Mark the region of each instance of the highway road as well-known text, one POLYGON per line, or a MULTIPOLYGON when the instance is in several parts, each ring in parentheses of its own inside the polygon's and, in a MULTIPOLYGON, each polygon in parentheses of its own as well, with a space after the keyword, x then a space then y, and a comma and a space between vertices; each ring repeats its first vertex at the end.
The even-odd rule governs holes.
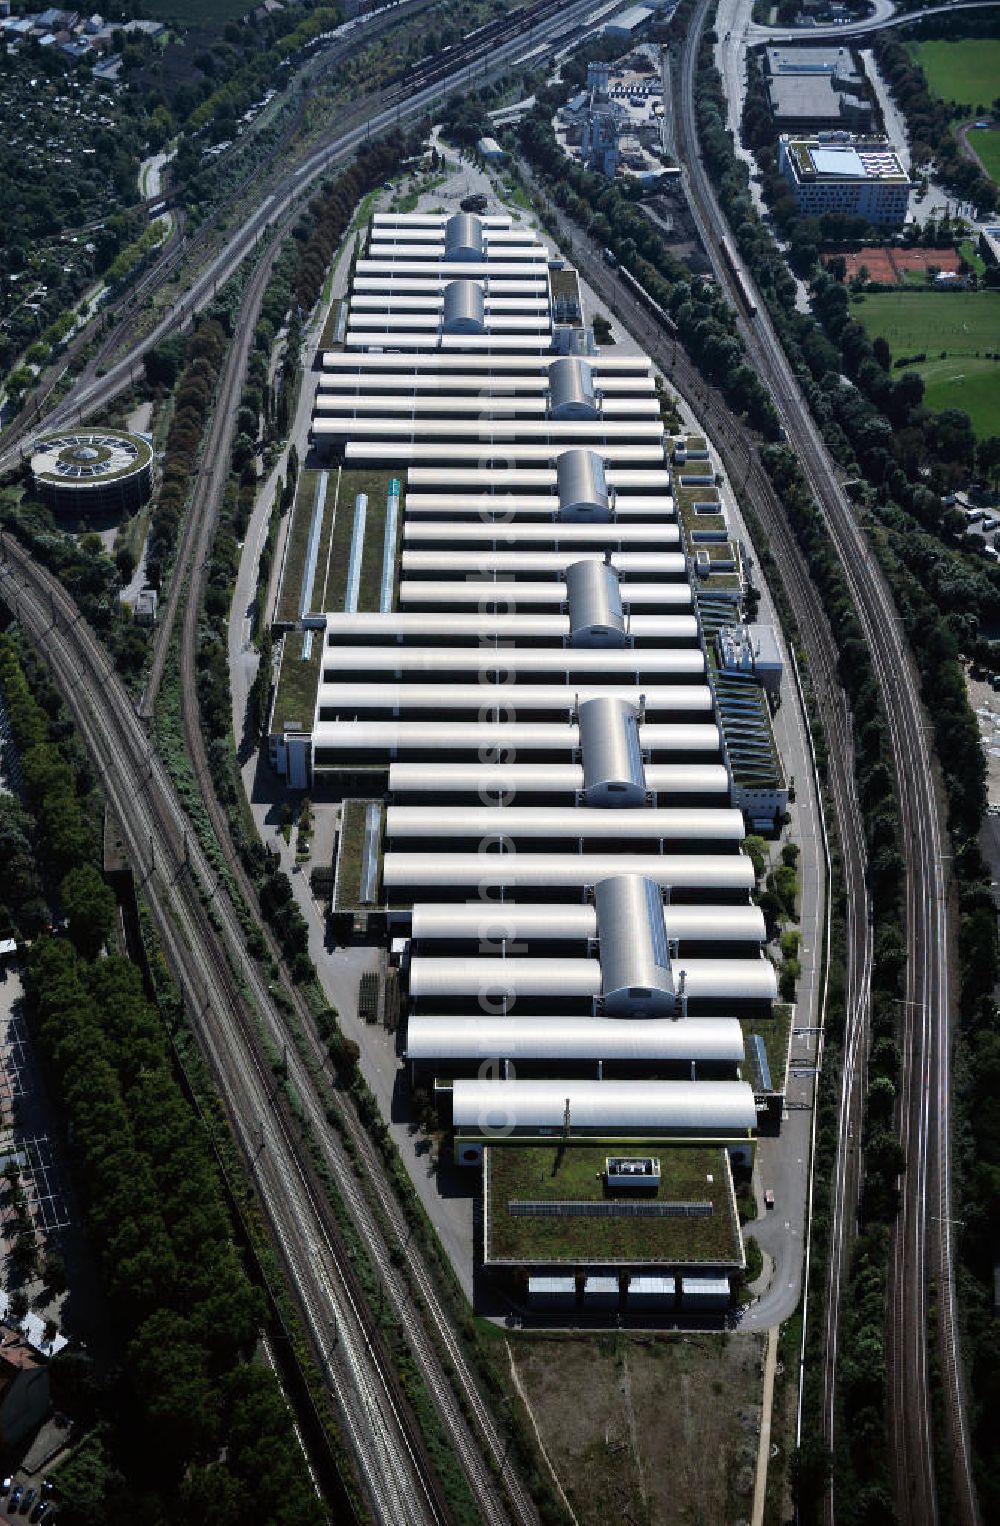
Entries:
MULTIPOLYGON (((950 921, 944 835, 917 674, 898 622, 892 596, 851 509, 759 296, 757 317, 742 322, 751 363, 768 382, 792 447, 796 450, 829 529, 868 644, 890 728, 902 820, 908 960, 903 1014, 904 1050, 898 1125, 907 1160, 892 1256, 888 1339, 890 1452, 900 1518, 924 1526, 939 1519, 935 1482, 928 1347, 928 1287, 931 1276, 937 1280, 945 1420, 949 1450, 954 1460, 955 1515, 969 1526, 978 1520, 959 1362, 953 1259, 950 1144, 950 921)), ((698 43, 709 12, 709 0, 702 0, 691 22, 682 57, 679 134, 691 205, 718 278, 733 296, 734 285, 717 247, 727 225, 697 151, 694 88, 698 43)), ((853 1069, 846 1078, 863 1088, 863 1037, 859 1034, 853 1069)), ((846 1189, 857 1168, 855 1163, 840 1195, 842 1236, 853 1208, 846 1189)), ((841 1121, 849 1124, 855 1109, 845 1108, 841 1121)))

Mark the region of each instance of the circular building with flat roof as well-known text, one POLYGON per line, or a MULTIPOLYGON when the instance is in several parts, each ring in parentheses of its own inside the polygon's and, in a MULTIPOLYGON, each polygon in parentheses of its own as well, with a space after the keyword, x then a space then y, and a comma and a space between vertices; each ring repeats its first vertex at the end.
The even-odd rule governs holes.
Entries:
POLYGON ((54 434, 35 440, 31 461, 32 476, 37 497, 58 512, 76 516, 134 513, 147 501, 151 490, 153 451, 151 444, 141 435, 113 429, 93 429, 54 434))

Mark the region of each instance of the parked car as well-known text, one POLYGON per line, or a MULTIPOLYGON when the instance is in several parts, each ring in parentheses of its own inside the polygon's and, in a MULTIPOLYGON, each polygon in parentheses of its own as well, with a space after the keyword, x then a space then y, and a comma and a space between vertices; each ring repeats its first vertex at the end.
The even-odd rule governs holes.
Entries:
POLYGON ((8 1503, 9 1511, 15 1512, 23 1494, 23 1488, 19 1485, 15 1485, 11 1491, 9 1496, 8 1503))
POLYGON ((21 1513, 28 1514, 35 1502, 37 1497, 37 1490, 32 1487, 27 1490, 23 1497, 20 1507, 21 1513))
POLYGON ((981 527, 984 533, 988 533, 1000 526, 1000 520, 991 514, 986 513, 981 522, 981 527))
POLYGON ((775 1197, 773 1189, 767 1189, 764 1194, 765 1207, 769 1210, 773 1209, 775 1205, 775 1197))

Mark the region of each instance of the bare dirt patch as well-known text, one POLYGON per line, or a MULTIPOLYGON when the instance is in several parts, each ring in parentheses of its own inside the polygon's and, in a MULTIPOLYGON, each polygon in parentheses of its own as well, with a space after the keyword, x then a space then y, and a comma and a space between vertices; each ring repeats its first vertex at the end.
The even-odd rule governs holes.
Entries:
POLYGON ((639 1526, 731 1526, 750 1519, 760 1417, 764 1337, 742 1334, 637 1337, 621 1335, 592 1337, 532 1336, 511 1339, 511 1350, 544 1446, 580 1526, 606 1526, 609 1521, 635 1522, 639 1526))

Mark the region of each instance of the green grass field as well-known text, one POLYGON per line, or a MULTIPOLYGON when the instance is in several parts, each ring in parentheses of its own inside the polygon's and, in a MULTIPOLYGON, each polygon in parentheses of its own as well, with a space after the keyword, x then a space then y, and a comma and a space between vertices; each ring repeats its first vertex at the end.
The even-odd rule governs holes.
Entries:
POLYGON ((972 110, 981 105, 988 108, 1000 90, 1000 39, 971 38, 958 41, 935 40, 912 45, 914 54, 926 75, 930 88, 944 99, 968 106, 972 110))
POLYGON ((872 337, 886 337, 895 358, 926 351, 927 360, 915 367, 925 379, 927 406, 936 410, 955 406, 967 412, 979 437, 996 433, 1000 422, 1000 362, 987 358, 987 353, 1000 351, 1000 292, 899 292, 869 294, 860 302, 852 303, 851 314, 872 337))
POLYGON ((894 358, 921 351, 936 355, 943 350, 950 356, 969 355, 1000 349, 1000 292, 908 292, 904 291, 867 294, 860 302, 851 303, 851 315, 873 337, 880 335, 888 339, 894 358))
POLYGON ((925 382, 925 402, 928 407, 937 410, 952 407, 960 408, 969 414, 976 435, 981 438, 1000 432, 1000 362, 971 358, 955 358, 935 361, 918 367, 925 382))
POLYGON ((978 156, 991 180, 1000 187, 1000 130, 992 129, 971 129, 968 134, 968 141, 970 146, 978 156))

